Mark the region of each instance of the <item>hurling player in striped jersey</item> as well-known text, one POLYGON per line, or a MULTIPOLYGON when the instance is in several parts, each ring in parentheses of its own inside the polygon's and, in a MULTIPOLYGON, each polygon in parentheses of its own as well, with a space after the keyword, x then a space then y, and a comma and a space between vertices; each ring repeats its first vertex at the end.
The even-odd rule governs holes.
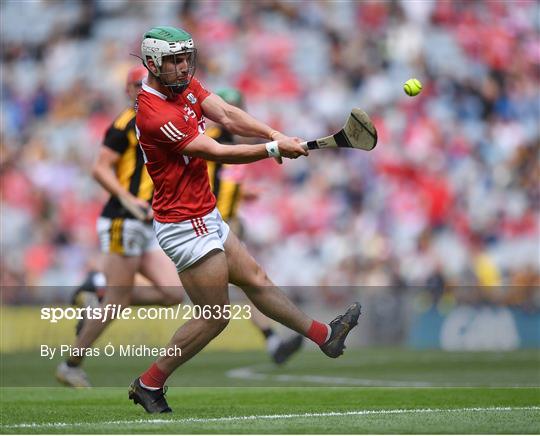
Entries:
MULTIPOLYGON (((87 291, 100 289, 103 294, 103 305, 120 305, 124 307, 131 305, 171 305, 180 303, 183 297, 177 273, 173 264, 160 247, 154 233, 151 221, 153 216, 150 206, 154 190, 152 181, 144 165, 143 156, 136 137, 134 104, 143 80, 147 75, 147 70, 142 66, 130 68, 126 80, 126 91, 130 104, 116 118, 107 130, 93 170, 93 176, 110 195, 97 222, 97 230, 100 242, 103 268, 103 275, 98 271, 91 271, 87 280, 74 297, 74 302, 83 306, 97 306, 97 298, 87 291), (146 278, 146 286, 134 286, 136 273, 146 278)), ((70 356, 56 368, 56 378, 66 385, 76 387, 89 387, 90 383, 82 366, 84 351, 70 356)), ((79 350, 89 349, 109 324, 98 319, 86 319, 79 326, 73 348, 79 350)))

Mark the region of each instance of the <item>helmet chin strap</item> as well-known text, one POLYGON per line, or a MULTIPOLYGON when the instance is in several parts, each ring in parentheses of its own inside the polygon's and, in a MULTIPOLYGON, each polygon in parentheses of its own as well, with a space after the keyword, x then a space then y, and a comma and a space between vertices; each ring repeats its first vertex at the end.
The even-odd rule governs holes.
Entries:
POLYGON ((178 95, 179 94, 183 93, 187 88, 189 85, 189 83, 188 83, 184 85, 163 85, 165 86, 169 89, 172 90, 173 93, 178 95))

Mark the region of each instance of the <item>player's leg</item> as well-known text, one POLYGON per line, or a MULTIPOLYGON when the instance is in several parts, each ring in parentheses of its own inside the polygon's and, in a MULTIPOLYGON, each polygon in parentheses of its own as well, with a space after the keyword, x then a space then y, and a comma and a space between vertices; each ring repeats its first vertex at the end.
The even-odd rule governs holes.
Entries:
POLYGON ((169 356, 160 357, 149 369, 133 382, 129 390, 129 397, 137 404, 141 404, 148 413, 162 413, 171 411, 164 397, 164 382, 176 368, 194 356, 225 328, 228 323, 228 319, 219 315, 225 306, 229 304, 228 291, 228 271, 226 257, 223 251, 213 250, 195 264, 180 273, 180 278, 186 291, 193 303, 201 308, 208 307, 214 308, 219 307, 218 312, 213 312, 213 316, 208 319, 201 317, 193 317, 176 331, 166 347, 171 352, 169 356), (181 354, 177 355, 174 350, 181 350, 181 354))
POLYGON ((132 294, 132 305, 150 305, 154 304, 167 306, 181 303, 183 299, 183 292, 176 268, 174 264, 160 247, 153 228, 152 224, 146 224, 141 230, 143 249, 142 259, 139 274, 136 275, 135 284, 132 294))
MULTIPOLYGON (((114 253, 111 253, 106 256, 106 262, 104 268, 107 279, 107 286, 104 298, 102 302, 102 306, 113 305, 120 305, 125 308, 131 305, 131 290, 133 286, 135 273, 140 268, 141 256, 131 256, 129 257, 114 253)), ((104 323, 101 319, 88 319, 75 343, 75 347, 80 348, 86 348, 90 347, 105 329, 111 320, 107 319, 104 323)), ((73 358, 76 361, 80 358, 73 358)))
MULTIPOLYGON (((182 300, 183 291, 179 288, 181 284, 177 284, 175 289, 176 293, 171 291, 166 295, 158 288, 145 276, 139 272, 135 276, 134 285, 131 299, 132 305, 136 306, 159 305, 168 306, 180 303, 182 300)), ((177 274, 177 281, 179 282, 177 274)))
POLYGON ((240 242, 234 233, 230 232, 225 243, 225 247, 229 271, 229 281, 241 288, 260 311, 267 316, 296 331, 306 336, 313 321, 297 307, 293 303, 282 291, 271 282, 264 271, 247 251, 244 244, 240 242))
POLYGON ((106 292, 106 297, 103 303, 120 304, 124 307, 130 305, 150 305, 154 304, 169 305, 181 303, 183 295, 175 265, 160 248, 151 224, 142 223, 137 220, 126 220, 124 233, 126 241, 122 254, 113 253, 106 255, 104 265, 105 274, 107 278, 108 286, 106 292), (150 282, 151 286, 134 287, 137 275, 138 271, 150 282))
POLYGON ((193 318, 177 330, 169 342, 168 347, 178 346, 182 351, 182 356, 160 357, 156 363, 166 372, 171 373, 181 364, 188 360, 196 354, 225 328, 229 320, 220 315, 224 307, 229 304, 228 287, 228 274, 226 257, 223 251, 214 250, 193 266, 180 273, 180 277, 186 291, 194 305, 202 308, 212 308, 213 315, 208 320, 201 317, 193 318), (214 311, 214 307, 219 309, 214 311))
MULTIPOLYGON (((114 305, 125 307, 131 306, 131 292, 133 285, 135 272, 139 269, 141 259, 140 256, 132 256, 128 257, 117 253, 110 253, 105 256, 104 271, 108 283, 101 306, 114 305)), ((56 374, 57 379, 63 383, 71 386, 80 387, 84 387, 90 385, 84 372, 80 367, 84 358, 83 355, 70 356, 70 357, 58 366, 56 374)), ((107 318, 104 323, 102 319, 86 319, 82 328, 72 348, 82 350, 90 347, 99 337, 110 323, 111 319, 107 318)))
MULTIPOLYGON (((75 291, 71 299, 71 304, 81 308, 92 307, 90 308, 98 307, 103 298, 106 287, 106 278, 102 271, 95 268, 89 268, 88 272, 83 282, 75 291)), ((85 320, 84 318, 78 321, 76 325, 76 335, 78 336, 84 324, 85 320)))
POLYGON ((183 301, 183 292, 176 268, 174 264, 158 245, 151 250, 147 251, 143 254, 141 265, 139 272, 148 282, 143 282, 137 277, 132 295, 132 305, 147 305, 156 304, 165 306, 179 304, 183 301))
POLYGON ((252 305, 251 310, 251 322, 261 331, 265 338, 267 342, 267 347, 272 347, 268 343, 272 343, 279 340, 279 336, 275 332, 272 327, 272 320, 260 312, 256 307, 252 305))
MULTIPOLYGON (((114 219, 99 217, 97 224, 97 229, 103 254, 102 263, 107 285, 102 303, 103 307, 111 305, 126 307, 131 304, 131 293, 133 286, 135 273, 139 269, 145 241, 145 237, 143 233, 144 224, 137 220, 118 218, 114 219)), ((84 357, 79 355, 83 353, 78 353, 60 364, 57 369, 56 376, 58 380, 65 384, 73 386, 89 386, 86 375, 80 367, 84 357)), ((90 347, 110 323, 111 319, 107 318, 103 323, 101 319, 86 319, 82 328, 72 348, 82 350, 90 347)))
MULTIPOLYGON (((121 305, 123 308, 131 306, 131 291, 133 287, 135 273, 140 268, 141 260, 141 256, 126 256, 115 253, 109 253, 105 258, 104 272, 107 280, 107 285, 102 303, 102 307, 109 305, 121 305)), ((108 318, 104 323, 99 319, 95 320, 87 319, 75 344, 77 348, 86 348, 90 347, 105 329, 112 319, 108 318)))
MULTIPOLYGON (((276 332, 273 326, 275 322, 261 312, 253 305, 251 305, 251 320, 264 337, 267 351, 276 364, 282 364, 301 348, 304 337, 298 334, 286 339, 281 338, 276 332)), ((237 236, 239 240, 243 239, 244 228, 241 220, 237 217, 232 217, 227 220, 230 230, 237 236)))
POLYGON ((268 277, 265 272, 250 255, 245 247, 231 231, 225 243, 229 274, 229 281, 243 289, 246 294, 262 313, 305 336, 312 340, 319 345, 324 353, 331 357, 337 357, 343 353, 345 339, 350 330, 357 324, 357 320, 360 314, 360 305, 356 303, 350 306, 346 313, 339 316, 328 325, 311 319, 298 308, 290 300, 268 277))
POLYGON ((201 314, 202 310, 176 331, 167 346, 168 355, 159 358, 151 367, 132 383, 129 389, 129 397, 137 404, 141 404, 149 413, 169 412, 170 410, 164 397, 164 384, 169 375, 180 365, 195 355, 207 344, 224 329, 228 322, 227 317, 222 316, 225 306, 229 304, 228 289, 228 267, 223 245, 226 236, 222 231, 229 228, 223 224, 216 210, 201 218, 177 223, 164 223, 154 222, 155 231, 161 247, 175 264, 185 290, 194 304, 201 309, 211 309, 211 316, 206 319, 201 314), (181 349, 181 356, 174 352, 181 349))

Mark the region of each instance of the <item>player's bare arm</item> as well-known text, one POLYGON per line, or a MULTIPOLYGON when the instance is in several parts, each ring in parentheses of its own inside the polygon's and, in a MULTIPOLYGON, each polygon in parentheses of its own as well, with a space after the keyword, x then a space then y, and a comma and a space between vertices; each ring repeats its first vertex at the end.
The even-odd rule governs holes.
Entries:
MULTIPOLYGON (((232 164, 241 164, 255 162, 270 157, 268 148, 268 144, 239 144, 233 147, 221 144, 208 136, 200 134, 183 149, 182 153, 191 157, 197 157, 216 162, 232 164)), ((291 159, 295 159, 302 155, 307 157, 308 151, 301 147, 299 138, 288 138, 276 142, 275 146, 279 149, 280 156, 291 159)))
POLYGON ((133 195, 122 186, 115 173, 115 167, 120 159, 121 155, 108 147, 101 146, 98 156, 92 170, 92 174, 95 180, 108 192, 112 195, 117 197, 124 205, 130 204, 140 208, 126 207, 131 211, 137 211, 136 217, 143 220, 152 218, 145 213, 143 217, 139 209, 148 210, 148 214, 152 214, 150 206, 147 202, 133 195))
POLYGON ((289 137, 273 129, 264 123, 256 119, 241 109, 224 101, 221 97, 215 94, 210 94, 202 103, 203 112, 206 117, 224 126, 231 133, 246 137, 251 137, 268 138, 272 140, 283 140, 289 137))

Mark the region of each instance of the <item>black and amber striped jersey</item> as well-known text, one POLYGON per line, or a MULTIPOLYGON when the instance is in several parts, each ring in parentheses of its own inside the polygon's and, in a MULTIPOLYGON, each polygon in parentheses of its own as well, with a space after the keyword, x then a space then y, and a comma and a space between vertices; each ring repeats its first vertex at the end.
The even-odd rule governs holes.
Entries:
MULTIPOLYGON (((116 165, 116 175, 122 186, 132 194, 137 197, 151 203, 154 189, 154 186, 145 166, 142 151, 139 146, 135 130, 135 110, 132 108, 126 108, 114 121, 107 131, 104 138, 103 145, 120 154, 120 158, 116 165)), ((111 195, 102 212, 102 216, 109 218, 135 218, 132 214, 123 207, 117 197, 111 195)))
MULTIPOLYGON (((217 203, 216 205, 221 215, 225 221, 229 221, 236 216, 237 211, 241 196, 241 183, 230 178, 226 177, 227 169, 230 165, 208 161, 207 163, 210 183, 212 191, 216 198, 217 203)), ((206 134, 217 141, 222 144, 233 144, 233 135, 228 131, 217 125, 213 125, 206 129, 206 134)))

